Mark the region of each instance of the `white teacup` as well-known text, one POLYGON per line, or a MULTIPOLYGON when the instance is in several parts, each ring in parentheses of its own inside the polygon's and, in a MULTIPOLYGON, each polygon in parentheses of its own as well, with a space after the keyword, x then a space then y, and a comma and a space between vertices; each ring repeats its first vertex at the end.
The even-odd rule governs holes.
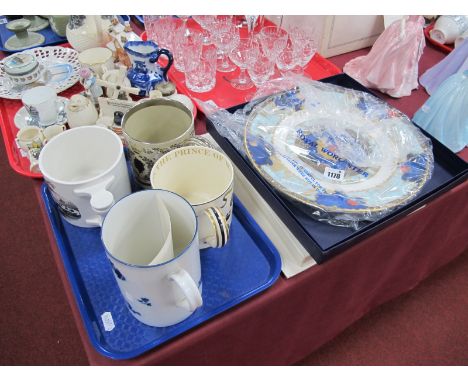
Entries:
POLYGON ((44 143, 48 142, 53 138, 66 130, 66 126, 65 125, 55 124, 57 125, 52 125, 48 126, 41 130, 44 138, 44 143))
POLYGON ((57 123, 59 112, 63 111, 65 105, 62 101, 58 99, 57 94, 54 88, 47 86, 37 86, 24 92, 22 96, 22 101, 32 120, 36 121, 40 127, 44 127, 57 123))
POLYGON ((39 167, 42 173, 54 200, 65 219, 71 224, 81 227, 92 227, 101 226, 103 217, 114 203, 131 192, 130 183, 122 143, 119 137, 111 131, 105 128, 97 126, 84 126, 68 130, 57 135, 44 146, 39 156, 39 167))
POLYGON ((430 35, 432 39, 442 44, 451 44, 455 42, 456 38, 463 34, 468 28, 468 17, 464 16, 453 16, 443 15, 438 18, 434 26, 434 28, 430 31, 430 35))
POLYGON ((78 59, 82 67, 86 67, 92 69, 95 74, 100 78, 102 77, 103 73, 109 70, 114 70, 114 65, 113 54, 111 50, 107 48, 103 47, 97 47, 85 50, 79 54, 78 59))
POLYGON ((214 247, 215 248, 224 246, 229 238, 229 231, 232 218, 233 198, 233 183, 234 173, 232 163, 226 155, 212 148, 195 146, 188 146, 173 150, 160 158, 155 164, 151 172, 151 184, 153 188, 170 190, 186 198, 194 208, 198 218, 199 230, 200 248, 214 247))
POLYGON ((118 202, 112 207, 105 218, 102 228, 102 241, 113 268, 115 278, 130 311, 136 319, 148 325, 162 327, 176 324, 187 318, 203 303, 201 293, 201 269, 197 230, 197 221, 195 213, 189 203, 179 195, 163 190, 146 190, 129 195, 118 202), (158 238, 159 231, 164 225, 166 213, 169 217, 171 229, 173 256, 162 262, 152 260, 161 256, 161 252, 167 253, 167 230, 158 238))

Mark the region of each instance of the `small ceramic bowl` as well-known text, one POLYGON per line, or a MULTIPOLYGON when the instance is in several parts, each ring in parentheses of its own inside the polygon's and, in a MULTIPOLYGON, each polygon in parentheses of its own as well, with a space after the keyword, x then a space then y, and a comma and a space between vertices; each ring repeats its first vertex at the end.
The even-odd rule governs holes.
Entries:
POLYGON ((6 74, 13 83, 15 85, 24 85, 32 83, 36 81, 41 77, 42 71, 42 67, 39 63, 34 55, 27 53, 17 53, 5 59, 4 64, 4 69, 6 74))

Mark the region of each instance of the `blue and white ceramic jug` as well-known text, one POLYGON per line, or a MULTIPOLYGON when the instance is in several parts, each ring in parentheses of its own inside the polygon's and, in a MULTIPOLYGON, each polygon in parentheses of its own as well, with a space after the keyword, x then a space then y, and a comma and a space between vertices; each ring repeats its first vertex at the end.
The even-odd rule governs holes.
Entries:
POLYGON ((127 76, 130 81, 132 86, 140 89, 140 95, 143 96, 149 95, 149 92, 159 83, 167 80, 167 73, 173 62, 173 56, 167 49, 159 48, 157 44, 152 41, 130 41, 125 44, 124 48, 131 60, 132 64, 132 68, 129 69, 127 76), (161 67, 157 62, 161 55, 167 56, 167 66, 161 67))

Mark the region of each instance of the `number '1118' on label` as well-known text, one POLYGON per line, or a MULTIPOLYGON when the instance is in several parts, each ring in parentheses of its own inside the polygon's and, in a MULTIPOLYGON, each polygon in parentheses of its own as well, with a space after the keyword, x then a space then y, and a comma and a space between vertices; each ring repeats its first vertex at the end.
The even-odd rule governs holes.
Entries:
POLYGON ((326 167, 324 173, 325 177, 331 180, 338 181, 343 181, 345 176, 345 170, 335 169, 328 167, 326 167))

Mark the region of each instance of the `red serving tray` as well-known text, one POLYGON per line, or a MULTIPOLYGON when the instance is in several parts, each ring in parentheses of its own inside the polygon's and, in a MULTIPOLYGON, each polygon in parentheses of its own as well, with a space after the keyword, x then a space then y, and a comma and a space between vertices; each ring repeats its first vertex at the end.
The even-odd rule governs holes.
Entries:
MULTIPOLYGON (((217 72, 216 85, 214 89, 209 92, 203 93, 196 93, 189 90, 185 84, 185 77, 184 73, 177 71, 173 65, 168 73, 168 77, 174 82, 179 92, 185 94, 191 98, 202 112, 195 99, 203 101, 213 100, 220 108, 229 108, 246 102, 251 100, 257 91, 256 87, 246 90, 240 90, 233 88, 230 84, 224 77, 229 79, 237 77, 239 73, 239 69, 230 73, 225 73, 217 72)), ((341 73, 340 69, 332 63, 317 53, 316 53, 308 65, 305 69, 305 74, 315 80, 319 80, 323 78, 332 76, 341 73)), ((200 29, 199 25, 190 18, 187 25, 196 29, 200 29)), ((145 30, 141 35, 142 40, 147 40, 147 35, 145 30)), ((266 23, 274 25, 266 19, 266 23)), ((277 77, 277 72, 273 78, 277 77)))
POLYGON ((434 40, 430 37, 430 31, 434 28, 435 22, 433 22, 425 28, 424 29, 424 33, 427 40, 433 45, 443 51, 447 53, 449 53, 454 49, 454 45, 452 44, 448 45, 444 44, 442 44, 434 40))
MULTIPOLYGON (((14 122, 15 115, 22 106, 21 100, 13 100, 0 98, 0 125, 8 159, 13 170, 22 175, 34 178, 42 178, 42 174, 33 172, 30 171, 30 163, 28 158, 22 156, 20 150, 17 146, 16 141, 16 136, 18 129, 14 122)), ((73 95, 83 90, 82 86, 78 83, 58 95, 62 97, 70 98, 73 95)))

